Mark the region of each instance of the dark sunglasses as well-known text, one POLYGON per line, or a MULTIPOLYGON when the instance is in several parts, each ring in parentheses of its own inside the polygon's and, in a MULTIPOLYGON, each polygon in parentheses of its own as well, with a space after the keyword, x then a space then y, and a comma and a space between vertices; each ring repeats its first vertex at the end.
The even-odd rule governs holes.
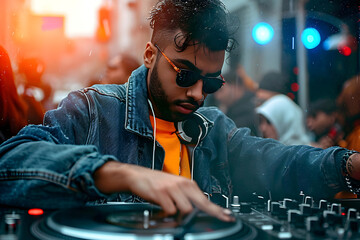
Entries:
POLYGON ((172 66, 177 73, 176 82, 178 86, 183 87, 190 87, 194 85, 198 80, 202 79, 203 81, 203 90, 206 94, 210 94, 215 92, 221 88, 225 83, 225 80, 221 74, 217 77, 207 77, 200 75, 200 74, 190 70, 185 69, 181 69, 175 66, 175 65, 165 54, 159 47, 155 44, 156 47, 165 58, 172 66))

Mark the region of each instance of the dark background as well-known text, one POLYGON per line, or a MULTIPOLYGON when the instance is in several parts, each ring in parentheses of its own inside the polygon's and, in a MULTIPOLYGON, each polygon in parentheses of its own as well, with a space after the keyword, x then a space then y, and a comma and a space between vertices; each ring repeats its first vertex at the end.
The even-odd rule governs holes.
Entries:
MULTIPOLYGON (((306 20, 305 27, 312 27, 317 29, 321 36, 321 42, 315 49, 306 49, 309 86, 309 103, 320 98, 331 98, 335 99, 340 92, 344 81, 359 73, 359 32, 359 0, 346 0, 324 1, 312 0, 307 2, 305 9, 306 20), (326 50, 323 48, 323 44, 327 37, 339 33, 341 24, 346 24, 352 37, 348 45, 351 49, 351 54, 348 56, 341 54, 338 49, 326 50)), ((283 48, 282 55, 282 72, 288 75, 290 80, 289 85, 289 93, 295 95, 295 101, 298 100, 297 92, 291 90, 291 83, 297 83, 297 73, 296 50, 292 49, 292 37, 296 36, 295 20, 294 16, 286 17, 286 9, 284 9, 284 14, 282 30, 283 34, 282 44, 283 48)))

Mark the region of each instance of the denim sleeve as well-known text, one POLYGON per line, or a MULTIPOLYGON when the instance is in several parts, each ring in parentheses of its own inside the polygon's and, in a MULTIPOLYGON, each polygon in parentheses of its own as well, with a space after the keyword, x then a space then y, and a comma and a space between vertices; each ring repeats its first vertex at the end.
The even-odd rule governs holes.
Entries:
POLYGON ((73 110, 66 107, 71 105, 74 96, 70 96, 59 109, 50 114, 51 120, 51 125, 46 126, 38 125, 30 125, 24 128, 14 137, 0 145, 0 204, 21 207, 62 208, 67 207, 81 206, 86 202, 101 197, 107 197, 98 191, 94 184, 92 174, 107 161, 117 159, 113 156, 99 154, 96 146, 79 144, 73 145, 84 140, 73 137, 77 135, 76 130, 83 138, 86 134, 86 125, 85 121, 87 114, 81 115, 83 110, 86 106, 85 102, 73 103, 73 110), (61 117, 69 119, 61 124, 63 125, 58 124, 61 117), (78 119, 79 127, 75 124, 78 119))
POLYGON ((240 194, 244 192, 256 192, 270 196, 275 199, 280 199, 286 197, 291 197, 296 199, 300 191, 317 199, 323 198, 330 199, 338 192, 346 190, 343 178, 341 172, 341 159, 346 149, 335 147, 325 149, 314 148, 310 146, 301 145, 293 146, 287 146, 280 143, 278 141, 250 136, 246 129, 238 129, 229 135, 229 154, 235 194, 240 194))
POLYGON ((81 144, 86 144, 88 140, 89 131, 91 126, 91 119, 93 118, 89 110, 90 105, 88 102, 88 97, 84 91, 75 91, 70 93, 66 98, 62 100, 57 109, 51 110, 46 113, 44 119, 44 126, 56 126, 60 128, 64 137, 66 138, 67 143, 80 145, 81 144))

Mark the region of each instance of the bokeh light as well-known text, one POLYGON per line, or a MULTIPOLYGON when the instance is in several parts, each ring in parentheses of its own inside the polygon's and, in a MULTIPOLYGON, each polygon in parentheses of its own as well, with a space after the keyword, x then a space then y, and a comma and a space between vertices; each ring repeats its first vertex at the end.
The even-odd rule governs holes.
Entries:
POLYGON ((301 39, 304 45, 307 49, 312 49, 316 47, 320 44, 321 38, 321 37, 318 31, 314 28, 306 28, 303 32, 301 36, 301 39))
POLYGON ((264 45, 269 43, 272 39, 274 35, 274 31, 272 27, 267 23, 263 22, 259 22, 261 23, 256 24, 252 31, 252 35, 255 42, 261 45, 264 45))

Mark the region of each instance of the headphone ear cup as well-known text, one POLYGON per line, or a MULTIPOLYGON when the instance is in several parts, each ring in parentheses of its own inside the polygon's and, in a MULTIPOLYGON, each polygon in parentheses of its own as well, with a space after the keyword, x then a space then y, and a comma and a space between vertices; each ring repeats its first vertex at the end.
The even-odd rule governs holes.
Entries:
POLYGON ((199 135, 201 140, 207 135, 208 127, 208 122, 199 114, 195 112, 190 117, 185 120, 181 122, 175 123, 175 126, 177 131, 177 135, 182 143, 187 144, 195 144, 199 141, 199 135))

